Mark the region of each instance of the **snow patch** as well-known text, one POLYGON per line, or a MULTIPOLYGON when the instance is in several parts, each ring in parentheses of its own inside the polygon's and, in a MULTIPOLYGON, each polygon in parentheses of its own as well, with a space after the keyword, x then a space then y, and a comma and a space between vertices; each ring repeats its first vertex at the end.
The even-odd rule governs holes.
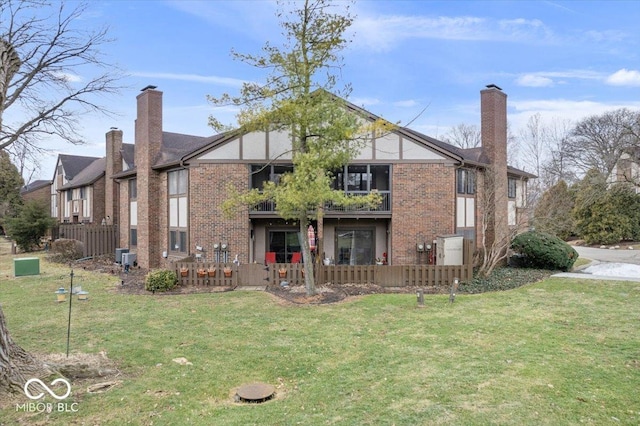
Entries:
POLYGON ((582 272, 596 275, 614 277, 625 277, 640 278, 640 265, 621 263, 602 263, 587 267, 582 272))

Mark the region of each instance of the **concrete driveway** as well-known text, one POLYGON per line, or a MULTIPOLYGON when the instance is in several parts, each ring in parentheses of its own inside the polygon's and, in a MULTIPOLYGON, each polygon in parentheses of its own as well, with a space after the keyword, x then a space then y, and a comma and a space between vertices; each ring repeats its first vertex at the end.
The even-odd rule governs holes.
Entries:
MULTIPOLYGON (((640 265, 640 247, 634 247, 634 250, 624 249, 616 249, 612 250, 577 246, 574 246, 580 257, 586 258, 592 260, 592 264, 605 263, 620 263, 640 265)), ((625 277, 613 276, 595 275, 579 272, 558 273, 553 276, 560 277, 582 279, 611 280, 618 281, 622 280, 627 281, 633 281, 640 282, 640 277, 625 277)))
POLYGON ((588 247, 574 246, 574 249, 578 252, 580 257, 586 258, 598 262, 621 263, 640 264, 640 246, 634 248, 634 250, 623 248, 615 250, 594 248, 588 247))

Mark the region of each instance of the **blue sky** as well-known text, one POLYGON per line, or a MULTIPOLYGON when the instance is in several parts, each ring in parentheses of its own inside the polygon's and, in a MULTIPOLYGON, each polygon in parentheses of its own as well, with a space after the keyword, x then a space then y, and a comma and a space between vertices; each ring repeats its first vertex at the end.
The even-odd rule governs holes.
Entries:
MULTIPOLYGON (((353 41, 344 53, 343 83, 350 83, 353 89, 350 101, 394 122, 400 122, 433 137, 442 138, 454 126, 461 123, 479 125, 479 91, 490 83, 500 86, 508 96, 508 112, 511 129, 516 135, 532 115, 539 113, 543 120, 579 120, 587 116, 622 107, 640 109, 640 1, 360 1, 351 6, 355 19, 352 27, 353 41)), ((228 108, 214 109, 206 100, 206 95, 236 94, 242 81, 260 81, 265 77, 262 72, 231 58, 231 49, 244 53, 258 53, 266 41, 277 43, 282 39, 274 3, 266 1, 98 1, 90 3, 88 14, 78 24, 90 28, 108 25, 113 42, 104 49, 106 58, 126 71, 125 90, 102 101, 116 116, 89 115, 82 118, 85 147, 54 142, 52 157, 44 159, 38 178, 50 179, 57 153, 104 156, 104 134, 113 126, 124 130, 124 141, 132 144, 136 97, 142 87, 152 84, 164 92, 164 130, 203 136, 215 133, 206 123, 210 113, 227 123, 233 123, 234 111, 228 108)))

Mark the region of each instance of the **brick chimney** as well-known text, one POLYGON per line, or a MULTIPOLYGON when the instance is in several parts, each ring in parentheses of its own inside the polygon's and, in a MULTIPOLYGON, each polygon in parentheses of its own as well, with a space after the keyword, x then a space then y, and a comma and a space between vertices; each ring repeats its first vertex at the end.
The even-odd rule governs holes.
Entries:
POLYGON ((137 172, 137 237, 137 260, 141 268, 152 268, 160 266, 161 253, 159 216, 160 210, 160 175, 152 167, 160 152, 162 144, 162 92, 155 90, 156 86, 146 86, 137 97, 137 116, 135 124, 135 164, 137 172))
MULTIPOLYGON (((114 175, 122 171, 122 154, 123 132, 115 127, 106 133, 106 148, 105 191, 105 215, 110 217, 113 224, 119 223, 119 184, 112 179, 114 175)), ((99 221, 102 218, 95 218, 99 221)))
POLYGON ((500 87, 490 83, 481 93, 481 136, 483 152, 489 161, 490 166, 486 169, 485 180, 485 213, 488 217, 487 242, 487 248, 495 241, 501 241, 509 236, 508 219, 507 176, 507 96, 500 87))

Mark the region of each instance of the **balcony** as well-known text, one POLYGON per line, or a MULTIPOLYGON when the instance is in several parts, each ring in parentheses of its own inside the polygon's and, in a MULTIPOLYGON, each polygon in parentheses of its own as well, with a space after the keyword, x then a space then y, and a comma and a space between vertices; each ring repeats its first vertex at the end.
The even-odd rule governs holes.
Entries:
MULTIPOLYGON (((325 216, 331 217, 342 216, 368 215, 377 216, 389 216, 391 213, 391 191, 377 191, 382 199, 381 203, 375 207, 371 207, 363 203, 345 207, 346 206, 335 205, 330 202, 325 204, 325 216)), ((260 216, 277 216, 277 209, 275 203, 271 201, 266 201, 257 204, 250 210, 250 215, 255 217, 260 216)), ((347 191, 346 194, 354 196, 364 196, 369 193, 366 191, 347 191)))

